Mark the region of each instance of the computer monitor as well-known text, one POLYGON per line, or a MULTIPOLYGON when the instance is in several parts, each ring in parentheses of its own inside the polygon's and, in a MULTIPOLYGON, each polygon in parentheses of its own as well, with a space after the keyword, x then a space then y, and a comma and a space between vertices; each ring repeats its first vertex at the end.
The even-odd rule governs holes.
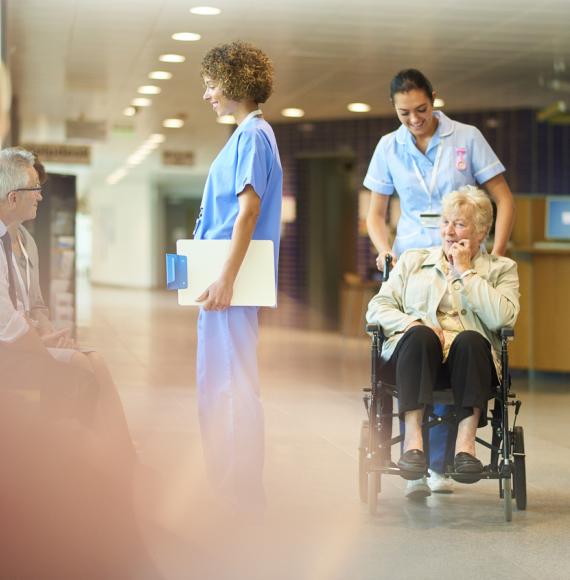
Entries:
POLYGON ((546 200, 546 213, 545 236, 546 240, 566 240, 570 241, 570 196, 548 196, 546 200))

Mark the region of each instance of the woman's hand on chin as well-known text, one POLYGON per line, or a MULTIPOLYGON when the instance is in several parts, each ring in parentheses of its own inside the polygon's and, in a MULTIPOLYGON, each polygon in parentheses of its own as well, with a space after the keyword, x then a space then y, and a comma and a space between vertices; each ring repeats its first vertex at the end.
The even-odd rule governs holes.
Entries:
POLYGON ((471 261, 473 254, 473 249, 471 246, 471 241, 467 239, 461 239, 451 244, 449 251, 448 258, 460 275, 471 267, 471 261))

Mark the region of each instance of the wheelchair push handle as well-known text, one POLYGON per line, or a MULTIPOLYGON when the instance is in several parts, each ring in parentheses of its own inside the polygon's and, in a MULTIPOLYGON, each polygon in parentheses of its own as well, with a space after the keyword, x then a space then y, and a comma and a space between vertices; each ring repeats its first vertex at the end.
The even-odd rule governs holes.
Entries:
POLYGON ((384 282, 388 280, 390 271, 392 264, 392 257, 389 253, 385 255, 384 261, 384 265, 382 277, 382 281, 384 282))

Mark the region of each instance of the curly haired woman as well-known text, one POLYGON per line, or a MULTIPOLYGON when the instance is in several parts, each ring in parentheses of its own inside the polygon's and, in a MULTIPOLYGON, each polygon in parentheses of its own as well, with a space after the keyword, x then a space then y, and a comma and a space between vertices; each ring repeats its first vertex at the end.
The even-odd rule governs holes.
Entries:
POLYGON ((265 505, 262 478, 264 450, 264 425, 257 369, 258 307, 231 307, 233 286, 251 240, 273 240, 275 252, 275 270, 277 274, 282 188, 282 169, 274 134, 270 126, 263 118, 259 105, 269 99, 273 86, 273 67, 267 56, 260 50, 246 42, 234 42, 213 48, 204 56, 201 73, 205 86, 204 100, 210 104, 217 116, 234 115, 237 127, 211 166, 205 188, 200 213, 194 233, 196 239, 231 239, 230 252, 220 277, 198 298, 202 302, 198 320, 197 378, 200 421, 206 461, 211 479, 222 494, 237 508, 258 509, 265 505))

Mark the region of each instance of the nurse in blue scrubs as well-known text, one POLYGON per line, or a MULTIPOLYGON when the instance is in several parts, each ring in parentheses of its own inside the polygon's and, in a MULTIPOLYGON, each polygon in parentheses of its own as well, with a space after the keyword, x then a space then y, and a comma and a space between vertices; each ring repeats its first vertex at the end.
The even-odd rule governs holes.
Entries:
POLYGON ((195 239, 218 239, 231 240, 230 252, 220 277, 199 298, 201 305, 198 322, 197 380, 200 423, 205 457, 211 481, 224 498, 240 510, 262 508, 264 504, 262 477, 264 454, 264 423, 257 368, 258 308, 230 306, 234 283, 251 240, 272 240, 274 245, 276 274, 278 261, 282 188, 282 169, 274 133, 258 106, 269 98, 273 87, 273 70, 271 62, 263 52, 248 43, 234 42, 212 48, 203 59, 201 72, 205 87, 204 99, 218 116, 233 115, 237 123, 236 129, 211 165, 194 234, 195 239))
MULTIPOLYGON (((418 70, 408 69, 399 72, 391 82, 390 97, 401 125, 397 130, 380 138, 363 184, 372 191, 367 221, 369 235, 378 252, 377 265, 381 270, 386 255, 391 254, 394 263, 404 250, 440 245, 439 226, 442 196, 465 185, 477 185, 483 187, 495 202, 497 209, 493 254, 504 255, 514 220, 514 199, 504 176, 505 168, 478 129, 472 126, 454 121, 433 107, 435 93, 429 80, 418 70), (399 193, 401 213, 394 243, 390 244, 386 217, 390 197, 395 192, 399 193)), ((409 482, 406 495, 410 497, 425 497, 432 491, 446 493, 452 492, 451 482, 440 475, 445 471, 448 431, 448 426, 442 425, 430 430, 430 471, 429 486, 425 479, 409 482)))

